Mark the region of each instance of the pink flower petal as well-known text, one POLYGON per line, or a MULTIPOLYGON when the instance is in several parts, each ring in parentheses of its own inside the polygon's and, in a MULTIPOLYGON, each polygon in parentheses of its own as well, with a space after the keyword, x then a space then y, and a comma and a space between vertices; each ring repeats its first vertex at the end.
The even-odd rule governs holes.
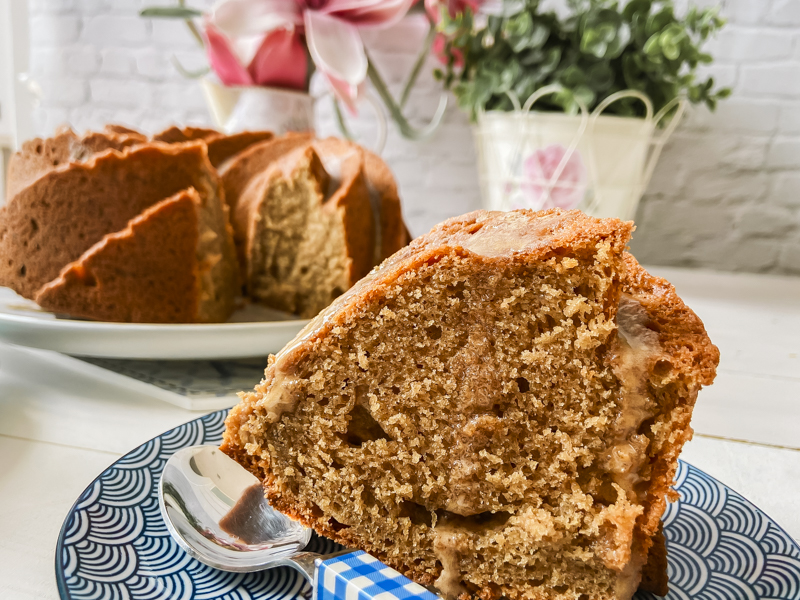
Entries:
POLYGON ((320 11, 360 26, 375 26, 388 27, 399 21, 417 0, 328 0, 320 11))
POLYGON ((268 33, 248 68, 249 73, 254 83, 258 85, 305 90, 308 68, 306 50, 297 30, 278 29, 268 33))
POLYGON ((334 77, 329 74, 325 73, 325 76, 332 88, 336 97, 344 103, 349 113, 354 116, 358 114, 356 102, 359 96, 363 95, 365 88, 365 82, 355 86, 334 77))
POLYGON ((302 5, 296 0, 221 0, 214 5, 209 14, 209 19, 214 26, 231 39, 235 39, 240 37, 261 35, 272 30, 290 25, 302 25, 302 5))
POLYGON ((305 31, 310 54, 318 69, 330 79, 342 82, 340 88, 347 86, 349 91, 346 96, 353 97, 358 87, 364 80, 367 72, 367 61, 361 38, 355 25, 333 16, 307 9, 304 14, 305 20, 305 31))
MULTIPOLYGON (((431 49, 431 53, 443 64, 448 64, 449 60, 449 56, 446 50, 447 37, 443 34, 439 33, 435 36, 431 49)), ((464 61, 463 52, 458 48, 453 47, 450 51, 454 59, 454 67, 458 69, 463 68, 464 61)))
POLYGON ((225 86, 241 86, 252 85, 253 81, 244 66, 240 63, 227 38, 223 35, 209 22, 204 20, 204 32, 206 40, 206 49, 210 66, 225 86))

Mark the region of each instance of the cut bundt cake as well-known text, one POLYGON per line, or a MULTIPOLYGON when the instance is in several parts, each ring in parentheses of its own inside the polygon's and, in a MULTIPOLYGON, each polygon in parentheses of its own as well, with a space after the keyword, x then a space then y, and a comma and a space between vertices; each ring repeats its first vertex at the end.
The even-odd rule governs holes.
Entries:
POLYGON ((578 211, 477 212, 446 221, 390 258, 327 308, 269 363, 264 379, 228 416, 222 449, 262 480, 271 505, 344 546, 362 548, 421 584, 434 586, 448 598, 594 600, 629 599, 635 592, 671 488, 679 449, 691 436, 690 417, 699 388, 712 383, 719 356, 698 317, 679 299, 670 283, 648 274, 625 250, 633 223, 591 218, 578 211))
POLYGON ((326 171, 318 155, 309 144, 280 158, 260 175, 252 179, 240 196, 232 215, 233 230, 245 233, 242 243, 245 283, 249 296, 270 306, 306 317, 312 317, 372 269, 372 251, 374 244, 374 226, 371 214, 369 195, 362 173, 363 156, 355 154, 341 165, 341 177, 335 180, 326 171))
POLYGON ((34 300, 44 308, 60 314, 106 321, 150 323, 222 322, 230 315, 234 299, 235 263, 224 260, 221 242, 226 238, 225 223, 217 220, 192 187, 152 206, 130 221, 125 229, 108 235, 63 269, 58 277, 39 290, 34 300))
POLYGON ((227 273, 235 262, 235 252, 222 199, 219 178, 208 160, 205 143, 195 142, 171 145, 149 143, 119 152, 111 150, 95 155, 86 162, 68 164, 48 172, 14 195, 0 211, 0 284, 10 287, 25 297, 33 299, 41 287, 56 278, 62 269, 107 235, 124 229, 130 221, 152 205, 183 190, 194 188, 202 199, 203 217, 215 223, 203 231, 218 231, 222 269, 227 273))
POLYGON ((109 149, 120 150, 145 142, 146 138, 134 132, 124 133, 113 130, 105 130, 101 132, 88 132, 80 137, 71 129, 67 128, 59 131, 51 138, 37 138, 23 143, 19 151, 13 154, 9 162, 8 170, 6 199, 10 199, 22 189, 46 173, 72 162, 80 162, 88 160, 91 156, 109 149))

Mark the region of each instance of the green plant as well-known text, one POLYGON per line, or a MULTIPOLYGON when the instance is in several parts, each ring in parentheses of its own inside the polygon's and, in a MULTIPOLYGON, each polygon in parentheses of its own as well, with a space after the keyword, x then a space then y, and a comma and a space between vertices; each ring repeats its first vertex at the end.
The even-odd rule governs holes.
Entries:
MULTIPOLYGON (((561 84, 563 92, 542 98, 537 104, 537 109, 576 113, 579 99, 591 110, 614 92, 629 89, 641 91, 649 97, 657 111, 684 93, 692 103, 704 103, 713 111, 718 100, 730 95, 730 89, 714 89, 713 77, 698 82, 695 72, 699 64, 712 62, 712 57, 699 49, 705 41, 725 24, 715 9, 690 8, 683 18, 676 16, 672 1, 634 0, 568 0, 569 13, 564 15, 542 10, 540 0, 503 0, 503 13, 477 17, 469 9, 452 16, 443 10, 439 30, 446 41, 444 51, 446 66, 435 73, 455 94, 461 107, 475 117, 480 110, 513 110, 510 92, 523 102, 538 89, 549 84, 561 84)), ((607 113, 625 116, 644 116, 644 107, 639 100, 625 98, 609 106, 607 113)))

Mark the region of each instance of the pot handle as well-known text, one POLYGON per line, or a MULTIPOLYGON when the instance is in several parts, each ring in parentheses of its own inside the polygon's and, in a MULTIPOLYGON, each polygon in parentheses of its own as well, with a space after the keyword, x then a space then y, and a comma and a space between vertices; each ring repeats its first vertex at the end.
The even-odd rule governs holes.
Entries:
MULTIPOLYGON (((363 97, 373 110, 376 116, 377 124, 376 138, 373 146, 369 149, 376 154, 381 155, 386 144, 388 127, 386 117, 379 101, 371 91, 368 91, 363 97)), ((340 111, 337 99, 331 91, 327 91, 319 96, 319 99, 330 97, 336 111, 340 111)), ((349 132, 344 122, 343 118, 340 118, 339 129, 346 138, 351 139, 349 132)))
POLYGON ((687 98, 681 96, 673 99, 663 107, 659 111, 654 117, 654 132, 659 125, 674 109, 675 111, 663 132, 658 135, 653 135, 642 181, 640 197, 649 182, 663 147, 676 129, 682 118, 686 110, 688 103, 687 98))

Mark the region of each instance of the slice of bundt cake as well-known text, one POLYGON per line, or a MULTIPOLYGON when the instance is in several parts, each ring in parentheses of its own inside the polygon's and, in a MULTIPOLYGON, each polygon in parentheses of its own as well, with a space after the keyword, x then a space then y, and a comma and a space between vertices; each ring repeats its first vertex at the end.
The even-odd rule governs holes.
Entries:
POLYGON ((81 162, 87 160, 94 155, 109 149, 121 150, 147 141, 145 137, 135 132, 126 133, 110 130, 99 132, 89 132, 79 137, 72 129, 67 128, 59 131, 52 137, 47 139, 37 138, 23 143, 19 151, 13 154, 9 162, 7 180, 7 197, 8 201, 22 189, 46 173, 71 162, 81 162))
POLYGON ((314 149, 307 144, 282 157, 260 175, 252 179, 240 196, 232 215, 234 230, 243 232, 242 257, 246 288, 249 296, 270 306, 306 317, 312 317, 371 270, 374 231, 368 191, 362 173, 362 156, 356 153, 341 164, 341 178, 334 179, 327 173, 314 149))
POLYGON ((363 171, 370 195, 373 217, 375 224, 375 243, 373 265, 378 264, 409 243, 411 238, 403 220, 401 203, 396 182, 388 166, 380 157, 350 141, 336 138, 328 138, 314 141, 313 146, 320 156, 326 168, 331 171, 347 157, 356 153, 363 154, 363 171))
POLYGON ((122 231, 107 235, 83 254, 78 260, 66 266, 57 278, 40 289, 35 299, 38 304, 47 310, 72 316, 106 321, 152 323, 220 322, 227 319, 233 307, 235 272, 235 264, 224 260, 222 242, 225 238, 224 224, 211 215, 197 192, 192 187, 152 206, 129 222, 122 231))
MULTIPOLYGON (((71 163, 48 172, 17 193, 0 211, 0 284, 10 287, 23 296, 32 299, 41 287, 57 277, 62 268, 79 258, 82 254, 106 235, 124 229, 129 221, 157 202, 191 187, 195 189, 202 200, 205 212, 215 223, 226 224, 227 220, 218 176, 208 160, 206 147, 203 141, 171 145, 150 143, 126 149, 122 152, 111 150, 95 155, 84 163, 71 163)), ((220 240, 222 259, 228 266, 235 261, 235 251, 229 231, 223 226, 220 240)))
POLYGON ((579 211, 477 212, 444 222, 390 258, 325 310, 276 356, 270 357, 264 380, 228 416, 222 449, 262 479, 271 505, 341 544, 366 550, 423 585, 434 585, 447 597, 580 600, 630 599, 635 591, 670 490, 679 451, 691 435, 690 416, 699 388, 712 383, 719 356, 698 317, 680 301, 670 283, 647 274, 625 250, 633 223, 590 218, 579 211))

